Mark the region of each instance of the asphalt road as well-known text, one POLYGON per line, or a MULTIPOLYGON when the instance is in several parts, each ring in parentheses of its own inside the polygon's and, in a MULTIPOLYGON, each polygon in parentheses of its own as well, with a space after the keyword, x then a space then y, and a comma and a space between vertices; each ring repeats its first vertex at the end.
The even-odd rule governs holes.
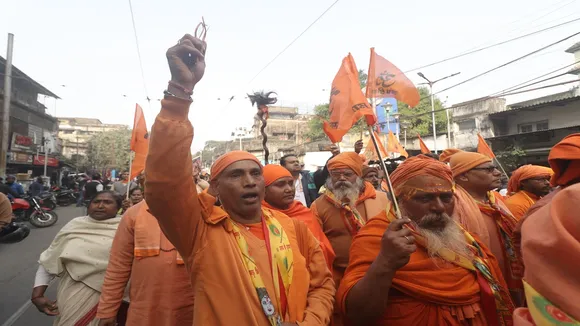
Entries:
MULTIPOLYGON (((29 301, 38 264, 37 263, 39 255, 49 246, 57 233, 67 222, 76 217, 84 215, 84 208, 68 207, 59 207, 56 211, 59 216, 58 222, 51 227, 40 229, 30 226, 31 230, 30 235, 21 242, 13 244, 0 244, 0 326, 52 326, 52 318, 41 314, 29 301)), ((56 296, 57 281, 53 283, 47 291, 47 297, 54 300, 56 296)))

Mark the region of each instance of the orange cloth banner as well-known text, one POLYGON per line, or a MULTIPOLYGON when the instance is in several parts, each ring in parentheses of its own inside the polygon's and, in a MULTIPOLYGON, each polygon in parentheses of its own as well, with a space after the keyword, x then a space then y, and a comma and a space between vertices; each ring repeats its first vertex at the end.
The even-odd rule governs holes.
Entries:
POLYGON ((478 141, 477 152, 484 155, 488 156, 490 158, 496 158, 495 154, 493 152, 489 146, 483 138, 479 132, 478 134, 478 141))
POLYGON ((402 102, 407 103, 410 107, 414 107, 420 102, 420 96, 418 91, 412 82, 394 65, 382 56, 376 54, 373 47, 371 48, 370 63, 369 62, 368 78, 366 90, 366 98, 380 98, 393 97, 402 102))
POLYGON ((371 106, 360 88, 358 77, 358 71, 352 55, 350 53, 343 60, 340 68, 332 83, 332 87, 329 108, 329 121, 324 121, 323 128, 325 133, 333 143, 340 142, 344 136, 361 117, 365 116, 367 125, 372 125, 376 124, 377 120, 371 106))
POLYGON ((391 153, 398 153, 402 156, 406 157, 408 159, 409 155, 393 133, 394 132, 390 131, 388 132, 387 141, 387 151, 391 153))
POLYGON ((427 154, 431 152, 430 150, 424 142, 421 137, 420 134, 417 134, 419 141, 420 149, 422 154, 427 154))
MULTIPOLYGON (((364 153, 365 157, 369 160, 377 160, 378 156, 373 142, 372 137, 371 137, 368 142, 364 153)), ((373 131, 376 141, 377 139, 377 144, 379 148, 381 156, 384 159, 388 158, 388 155, 386 150, 381 142, 379 135, 374 131, 373 131)))
POLYGON ((149 136, 142 108, 136 103, 133 129, 132 132, 130 148, 134 153, 134 157, 132 161, 130 180, 134 179, 138 175, 144 170, 146 158, 148 152, 149 140, 149 136))

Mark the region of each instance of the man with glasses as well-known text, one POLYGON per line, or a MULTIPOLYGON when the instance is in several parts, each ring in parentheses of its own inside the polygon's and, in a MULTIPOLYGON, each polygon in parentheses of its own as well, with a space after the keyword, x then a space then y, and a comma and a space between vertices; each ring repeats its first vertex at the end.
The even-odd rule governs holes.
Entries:
POLYGON ((513 172, 509 180, 508 187, 508 193, 510 196, 506 201, 506 205, 518 221, 523 217, 531 206, 541 198, 549 194, 551 190, 550 179, 553 174, 552 169, 546 167, 528 164, 520 167, 513 172))
POLYGON ((523 286, 521 281, 523 270, 522 259, 514 245, 513 234, 517 224, 517 220, 509 210, 498 193, 493 191, 501 185, 501 173, 493 163, 491 158, 481 154, 472 152, 458 152, 450 157, 450 164, 456 184, 467 192, 476 203, 480 211, 483 224, 487 228, 490 244, 490 250, 497 259, 513 299, 516 307, 523 303, 523 286))
MULTIPOLYGON (((371 183, 364 181, 362 171, 363 165, 362 158, 355 152, 343 152, 328 161, 327 166, 329 173, 325 186, 326 192, 311 205, 311 210, 316 217, 333 248, 336 256, 333 265, 333 277, 337 288, 349 262, 349 252, 352 240, 367 220, 386 210, 388 200, 385 193, 376 191, 371 183)), ((334 325, 341 325, 338 313, 334 315, 334 325)))

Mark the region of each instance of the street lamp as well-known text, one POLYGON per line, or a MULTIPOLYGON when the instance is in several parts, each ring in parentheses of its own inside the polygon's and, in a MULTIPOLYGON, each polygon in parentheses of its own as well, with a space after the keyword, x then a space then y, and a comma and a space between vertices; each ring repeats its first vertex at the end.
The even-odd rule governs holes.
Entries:
POLYGON ((387 102, 384 106, 385 111, 386 115, 386 118, 387 130, 390 131, 390 112, 393 106, 390 102, 387 102))
MULTIPOLYGON (((434 81, 429 80, 423 73, 419 72, 418 73, 419 76, 427 81, 426 83, 421 83, 420 85, 428 84, 430 88, 431 105, 432 109, 431 114, 432 112, 432 118, 434 146, 434 153, 437 154, 437 147, 436 128, 435 113, 434 100, 433 85, 438 82, 443 80, 460 74, 460 72, 458 72, 434 81)), ((447 130, 448 134, 447 138, 448 142, 448 146, 450 146, 450 123, 448 110, 446 110, 447 120, 447 130)))

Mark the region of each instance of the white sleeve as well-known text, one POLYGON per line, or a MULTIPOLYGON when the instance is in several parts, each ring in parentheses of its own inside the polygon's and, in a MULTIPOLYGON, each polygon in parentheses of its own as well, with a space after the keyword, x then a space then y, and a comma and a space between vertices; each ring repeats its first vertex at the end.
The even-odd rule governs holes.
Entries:
POLYGON ((98 184, 96 187, 96 189, 98 192, 103 191, 103 186, 102 184, 98 184))
POLYGON ((36 273, 34 285, 34 287, 42 286, 47 285, 57 276, 52 274, 51 274, 42 266, 44 265, 39 264, 39 267, 36 273))

